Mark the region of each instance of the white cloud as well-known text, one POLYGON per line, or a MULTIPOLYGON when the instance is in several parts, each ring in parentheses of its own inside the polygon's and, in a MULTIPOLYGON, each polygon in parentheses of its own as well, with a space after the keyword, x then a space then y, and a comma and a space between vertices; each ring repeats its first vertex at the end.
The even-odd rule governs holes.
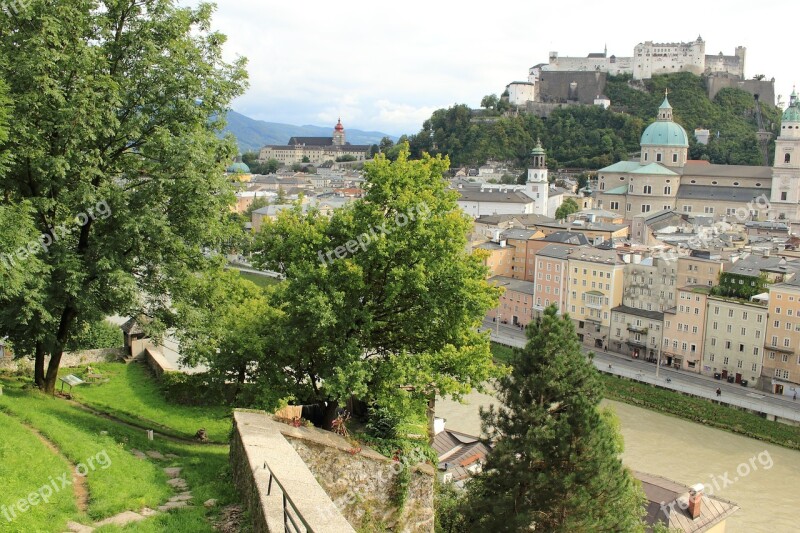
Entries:
MULTIPOLYGON (((701 34, 707 45, 707 53, 732 53, 737 44, 748 47, 746 73, 776 77, 776 92, 786 98, 799 73, 784 51, 795 49, 793 32, 775 31, 772 21, 777 13, 791 16, 796 6, 787 0, 773 2, 768 12, 763 5, 742 0, 730 0, 722 10, 718 4, 676 0, 657 9, 670 12, 664 17, 632 0, 625 0, 607 4, 577 0, 570 6, 515 0, 502 4, 435 2, 415 0, 389 4, 360 0, 336 3, 320 0, 266 3, 261 0, 220 0, 213 27, 227 35, 226 57, 248 56, 251 88, 233 107, 257 119, 291 123, 328 125, 340 116, 349 128, 380 130, 395 134, 416 132, 433 109, 462 102, 477 107, 483 94, 500 93, 508 82, 525 79, 529 66, 546 60, 551 49, 562 55, 584 55, 608 47, 609 53, 626 57, 639 41, 689 41, 701 34)), ((194 4, 198 0, 184 0, 184 4, 194 4)))

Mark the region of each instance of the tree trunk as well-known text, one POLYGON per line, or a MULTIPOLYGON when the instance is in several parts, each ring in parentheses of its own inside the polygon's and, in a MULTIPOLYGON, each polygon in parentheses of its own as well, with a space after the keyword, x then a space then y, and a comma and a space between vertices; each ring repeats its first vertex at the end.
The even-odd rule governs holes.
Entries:
POLYGON ((429 444, 432 445, 435 437, 435 429, 434 425, 435 417, 435 411, 436 399, 435 394, 431 394, 428 399, 426 412, 428 424, 428 430, 429 434, 428 436, 429 444))
POLYGON ((69 337, 70 329, 74 320, 77 315, 77 311, 69 304, 62 313, 58 331, 53 349, 51 351, 51 356, 45 377, 44 385, 44 391, 49 394, 53 394, 55 389, 61 360, 65 346, 69 337))
POLYGON ((329 401, 327 402, 319 402, 319 405, 323 413, 321 428, 329 431, 333 429, 333 422, 337 417, 338 402, 334 401, 329 401))
POLYGON ((53 349, 51 353, 51 357, 48 365, 47 372, 45 376, 44 387, 44 391, 48 394, 54 394, 55 385, 57 381, 60 363, 63 353, 63 348, 53 349))
POLYGON ((34 382, 37 388, 44 389, 45 384, 44 367, 45 350, 42 342, 36 342, 35 351, 34 382))

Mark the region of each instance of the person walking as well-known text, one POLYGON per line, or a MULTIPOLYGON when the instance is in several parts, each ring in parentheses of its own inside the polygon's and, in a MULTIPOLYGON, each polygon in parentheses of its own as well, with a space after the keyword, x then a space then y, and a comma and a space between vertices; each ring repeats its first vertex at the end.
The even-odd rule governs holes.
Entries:
POLYGON ((797 392, 795 391, 793 396, 793 400, 796 401, 797 399, 797 392))
POLYGON ((716 390, 716 396, 719 397, 721 396, 721 390, 722 389, 718 388, 716 390))

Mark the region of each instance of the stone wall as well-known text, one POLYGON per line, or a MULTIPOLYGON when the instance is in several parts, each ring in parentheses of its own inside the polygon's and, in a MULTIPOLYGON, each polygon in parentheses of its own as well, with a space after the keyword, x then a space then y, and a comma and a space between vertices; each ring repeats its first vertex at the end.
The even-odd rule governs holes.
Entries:
POLYGON ((342 515, 316 480, 308 467, 282 433, 289 426, 275 421, 266 413, 257 411, 235 410, 234 415, 234 432, 230 447, 230 459, 234 482, 249 512, 254 533, 283 533, 283 494, 293 502, 297 513, 290 511, 295 517, 299 514, 310 530, 328 533, 355 533, 354 529, 342 515))
POLYGON ((550 71, 543 71, 540 75, 539 98, 540 102, 553 102, 551 103, 574 101, 589 105, 593 105, 595 97, 604 93, 606 85, 607 76, 606 72, 550 71), (573 81, 576 85, 572 91, 571 87, 573 81))
POLYGON ((148 345, 144 351, 146 364, 151 368, 157 378, 160 378, 165 372, 178 371, 163 355, 158 349, 151 345, 148 345))
MULTIPOLYGON (((107 349, 88 350, 77 352, 66 352, 62 355, 61 364, 62 368, 79 366, 88 364, 117 361, 125 357, 128 354, 124 348, 109 348, 107 349)), ((26 358, 22 358, 15 360, 6 357, 0 359, 0 370, 32 372, 34 363, 33 359, 26 358)), ((45 369, 49 363, 50 357, 45 357, 45 369)))
POLYGON ((434 532, 433 484, 434 470, 428 465, 410 466, 411 479, 407 489, 408 495, 401 511, 393 501, 393 497, 398 489, 398 474, 405 466, 368 449, 352 454, 352 446, 345 441, 339 445, 335 443, 319 443, 314 435, 296 438, 287 433, 287 438, 345 517, 357 529, 367 529, 381 524, 390 531, 413 533, 434 532))
POLYGON ((768 80, 742 80, 735 77, 731 77, 716 75, 712 75, 707 78, 708 97, 712 100, 720 90, 724 88, 737 88, 745 91, 753 95, 759 94, 759 100, 763 103, 771 105, 775 105, 775 100, 774 79, 768 80))

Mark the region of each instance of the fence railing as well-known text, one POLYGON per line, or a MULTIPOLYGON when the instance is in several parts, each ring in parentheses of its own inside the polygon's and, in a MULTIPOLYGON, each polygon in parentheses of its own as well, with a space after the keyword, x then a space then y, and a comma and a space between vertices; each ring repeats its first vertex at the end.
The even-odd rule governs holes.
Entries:
POLYGON ((270 473, 267 495, 271 495, 273 480, 280 489, 282 493, 282 508, 284 528, 285 533, 314 533, 314 531, 300 513, 297 507, 277 477, 269 467, 266 461, 263 468, 270 473))

